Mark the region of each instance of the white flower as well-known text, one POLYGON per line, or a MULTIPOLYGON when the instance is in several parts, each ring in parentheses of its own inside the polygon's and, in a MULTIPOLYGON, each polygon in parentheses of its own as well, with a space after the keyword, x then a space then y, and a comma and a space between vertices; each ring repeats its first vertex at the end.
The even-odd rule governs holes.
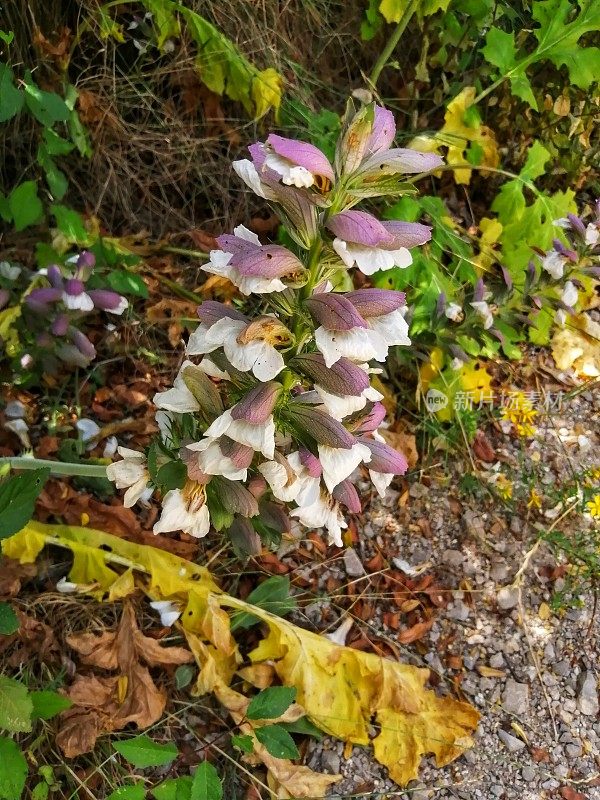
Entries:
POLYGON ((586 245, 594 246, 599 243, 600 237, 600 230, 597 224, 593 223, 589 223, 586 228, 585 241, 586 245))
POLYGON ((291 512, 291 516, 298 518, 302 525, 308 528, 326 528, 329 534, 329 542, 339 547, 343 547, 342 534, 342 529, 347 527, 338 503, 332 498, 322 494, 317 500, 309 505, 296 508, 291 512))
POLYGON ((62 296, 62 300, 66 308, 70 310, 77 310, 86 312, 94 309, 94 303, 91 297, 85 292, 81 292, 77 294, 70 294, 63 290, 62 296))
POLYGON ((567 319, 567 312, 563 309, 557 309, 554 316, 554 321, 556 325, 560 327, 564 327, 567 319))
POLYGON ((203 358, 198 366, 207 375, 216 379, 223 380, 231 380, 230 376, 228 372, 220 369, 208 356, 203 358))
POLYGON ((404 247, 395 250, 391 250, 349 242, 336 237, 333 242, 333 248, 347 267, 352 268, 355 264, 364 275, 371 275, 380 270, 386 270, 394 267, 405 268, 411 265, 413 260, 409 249, 404 247))
POLYGON ((260 338, 244 341, 243 333, 248 327, 248 321, 223 317, 209 327, 201 325, 191 334, 186 351, 188 355, 196 355, 209 353, 222 346, 226 356, 232 366, 243 372, 251 371, 259 381, 264 382, 271 380, 284 368, 285 364, 283 357, 270 343, 260 338))
POLYGON ((197 538, 203 538, 210 530, 210 517, 209 510, 206 504, 205 490, 204 485, 189 483, 182 489, 175 489, 167 492, 163 500, 163 506, 161 516, 152 529, 155 534, 181 530, 186 533, 197 538))
POLYGON ((300 506, 309 505, 318 499, 320 491, 320 478, 311 476, 307 469, 302 465, 298 451, 287 456, 289 471, 282 463, 275 461, 265 462, 258 467, 259 471, 266 479, 274 496, 283 502, 295 502, 300 506))
POLYGON ((566 257, 555 250, 551 250, 541 261, 542 266, 551 276, 557 280, 560 280, 563 276, 564 270, 564 266, 567 260, 566 257))
POLYGON ((454 357, 456 358, 453 358, 450 364, 451 369, 455 370, 456 371, 461 369, 464 365, 464 361, 458 357, 454 357))
POLYGON ((6 261, 2 261, 0 264, 0 276, 8 280, 13 281, 17 279, 21 273, 21 267, 16 265, 12 265, 6 261))
POLYGON ((31 442, 29 436, 29 428, 27 423, 24 419, 20 418, 19 419, 9 420, 4 423, 4 428, 15 434, 19 439, 24 448, 31 448, 31 442))
POLYGON ((297 165, 288 159, 273 152, 268 152, 265 159, 265 166, 280 175, 283 184, 295 186, 299 188, 307 188, 313 185, 314 181, 314 176, 309 170, 302 166, 297 165))
POLYGON ((79 589, 79 584, 69 581, 65 575, 56 583, 56 590, 61 593, 65 594, 69 594, 76 593, 79 589))
POLYGON ((150 601, 150 607, 159 612, 161 624, 166 627, 171 627, 181 615, 181 611, 178 609, 177 605, 170 601, 150 601))
MULTIPOLYGON (((244 295, 261 294, 282 291, 286 289, 286 285, 278 278, 266 278, 259 276, 248 276, 241 274, 235 266, 229 265, 234 255, 223 250, 219 249, 210 251, 209 262, 201 268, 206 272, 227 278, 239 288, 244 295)), ((241 224, 234 229, 234 236, 260 246, 260 241, 258 236, 241 224)))
POLYGON ((463 310, 461 306, 455 303, 450 302, 447 306, 444 313, 447 318, 454 322, 460 322, 463 317, 463 310))
POLYGON ((577 302, 578 298, 578 290, 572 282, 568 280, 565 284, 561 295, 561 299, 564 304, 573 308, 577 302))
POLYGON ((258 452, 262 452, 267 459, 273 459, 275 448, 275 426, 272 414, 264 423, 253 424, 244 420, 234 420, 231 415, 231 410, 227 410, 216 418, 205 432, 205 436, 215 438, 225 435, 234 440, 249 447, 258 452))
POLYGON ((486 301, 482 300, 483 301, 474 301, 470 303, 477 313, 483 320, 483 326, 486 330, 492 327, 494 320, 490 307, 486 301))
POLYGON ((199 410, 200 406, 186 385, 183 376, 183 372, 187 367, 194 366, 191 361, 187 360, 183 363, 174 381, 173 388, 165 391, 156 393, 153 399, 154 404, 160 409, 182 413, 194 412, 199 410))
POLYGON ((158 426, 160 435, 163 442, 167 447, 173 447, 175 444, 175 439, 173 435, 174 413, 162 410, 158 410, 155 414, 155 420, 158 426))
POLYGON ((365 407, 367 401, 375 402, 383 399, 383 395, 371 386, 368 386, 359 396, 339 396, 328 392, 321 386, 315 384, 315 389, 321 398, 328 413, 335 419, 341 419, 365 407))
POLYGON ((385 361, 390 346, 399 345, 409 345, 408 326, 400 310, 398 309, 391 313, 367 318, 368 328, 356 328, 346 331, 331 331, 321 326, 315 330, 315 341, 319 350, 324 358, 326 366, 330 367, 343 356, 357 363, 369 362, 372 358, 378 361, 385 361))
POLYGON ((366 446, 358 442, 348 449, 338 448, 322 445, 318 445, 319 460, 323 469, 323 481, 331 493, 337 485, 350 476, 360 463, 368 463, 371 459, 371 450, 366 446))
POLYGON ((247 468, 241 469, 235 465, 231 458, 224 455, 219 445, 218 439, 206 438, 194 444, 187 445, 187 449, 194 452, 198 452, 198 464, 201 470, 208 475, 220 475, 230 480, 235 481, 240 480, 245 481, 247 477, 247 468))
POLYGON ((263 184, 253 162, 247 159, 243 159, 233 162, 232 166, 235 172, 254 193, 261 198, 275 200, 276 196, 274 192, 270 191, 268 187, 263 184))
POLYGON ((114 482, 118 489, 127 489, 124 498, 124 507, 131 507, 137 502, 147 496, 149 477, 145 455, 137 451, 124 447, 118 447, 118 452, 122 459, 109 465, 106 470, 108 479, 114 482))

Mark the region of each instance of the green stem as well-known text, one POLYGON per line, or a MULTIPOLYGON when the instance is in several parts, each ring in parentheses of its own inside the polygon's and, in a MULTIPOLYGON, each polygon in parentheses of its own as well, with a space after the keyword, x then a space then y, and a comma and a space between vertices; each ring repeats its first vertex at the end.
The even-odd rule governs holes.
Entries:
POLYGON ((187 256, 191 258, 200 258, 205 259, 209 257, 209 253, 202 251, 170 246, 162 246, 159 250, 166 252, 183 255, 187 256))
POLYGON ((412 0, 407 7, 374 66, 368 79, 371 86, 375 88, 381 72, 387 63, 418 6, 418 0, 412 0))
POLYGON ((50 468, 51 473, 55 475, 76 476, 83 477, 106 478, 106 465, 98 464, 81 464, 66 462, 61 462, 43 459, 23 457, 4 457, 0 459, 0 468, 7 464, 11 469, 30 470, 44 468, 50 468))

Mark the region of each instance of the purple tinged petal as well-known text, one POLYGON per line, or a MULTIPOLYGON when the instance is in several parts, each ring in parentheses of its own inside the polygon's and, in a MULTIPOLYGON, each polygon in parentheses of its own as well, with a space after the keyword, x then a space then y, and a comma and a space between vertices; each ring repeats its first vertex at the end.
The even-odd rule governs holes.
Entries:
POLYGON ((247 446, 239 443, 226 436, 219 438, 219 447, 224 456, 229 458, 238 469, 246 469, 252 462, 254 455, 254 450, 247 446))
POLYGON ((259 384, 251 389, 231 410, 231 417, 235 420, 243 420, 252 424, 263 424, 268 420, 272 413, 282 388, 281 384, 271 381, 271 382, 259 384))
POLYGON ((586 228, 582 220, 576 215, 572 213, 568 213, 567 218, 569 221, 573 230, 576 231, 585 241, 586 232, 586 228))
POLYGON ((446 296, 444 292, 441 292, 438 297, 436 305, 436 316, 441 317, 444 313, 446 306, 446 296))
POLYGON ((566 247, 559 239, 555 238, 553 241, 553 246, 556 251, 573 262, 577 262, 579 257, 577 253, 573 250, 566 247))
POLYGON ((402 148, 396 148, 377 153, 366 161, 361 168, 360 173, 363 177, 372 177, 399 173, 410 174, 425 172, 438 168, 444 164, 443 159, 435 153, 423 153, 414 150, 402 148))
POLYGON ((35 289, 29 293, 25 299, 25 302, 30 309, 43 314, 49 310, 49 304, 55 303, 61 299, 62 291, 58 288, 48 287, 35 289))
POLYGON ((0 289, 0 310, 4 308, 7 304, 10 298, 10 294, 8 290, 4 289, 0 289))
POLYGON ((100 289, 90 290, 88 293, 93 302, 95 307, 100 309, 109 311, 117 308, 120 306, 124 299, 121 295, 113 291, 100 289))
POLYGON ((348 292, 345 296, 359 313, 366 318, 385 315, 390 313, 405 305, 405 293, 401 291, 371 288, 348 292))
MULTIPOLYGON (((50 349, 54 343, 52 338, 48 332, 44 332, 39 334, 36 338, 36 342, 37 346, 46 349, 50 349)), ((80 355, 78 350, 71 345, 67 345, 67 347, 72 347, 80 355)))
POLYGON ((232 262, 235 263, 235 258, 254 252, 260 249, 261 245, 247 240, 232 234, 224 234, 216 238, 216 240, 221 250, 233 256, 232 262))
POLYGON ((291 521, 283 506, 277 503, 272 502, 268 500, 262 500, 259 509, 262 522, 273 529, 283 534, 291 532, 291 521))
POLYGON ((69 325, 69 319, 67 315, 61 314, 56 318, 52 324, 51 329, 52 334, 56 336, 64 336, 67 332, 69 325))
POLYGON ((276 154, 290 161, 294 164, 306 168, 312 175, 319 175, 334 180, 334 173, 331 165, 324 153, 313 145, 305 142, 286 138, 275 134, 270 134, 267 139, 267 143, 276 154))
POLYGON ((593 266, 584 268, 583 272, 597 278, 600 278, 600 267, 593 266))
POLYGON ((408 468, 408 463, 406 457, 401 453, 395 450, 384 442, 380 442, 373 439, 360 437, 359 441, 368 447, 371 452, 371 459, 368 463, 368 468, 373 471, 387 474, 404 475, 408 468))
POLYGON ((77 296, 81 294, 85 291, 85 287, 84 283, 80 280, 76 278, 70 278, 65 281, 65 291, 67 295, 73 296, 77 296))
POLYGON ((262 551, 262 543, 261 538, 248 519, 243 517, 237 516, 227 531, 227 534, 235 550, 246 556, 258 556, 262 551))
POLYGON ((96 351, 94 346, 88 338, 87 336, 77 329, 72 329, 71 336, 73 343, 84 357, 90 360, 96 357, 96 351))
POLYGON ((311 477, 318 478, 322 475, 322 467, 318 458, 306 448, 300 447, 298 452, 300 461, 311 477))
POLYGON ((332 496, 347 508, 352 513, 360 513, 362 508, 359 496, 355 487, 347 478, 336 486, 335 486, 332 492, 332 496))
POLYGON ((482 278, 479 278, 476 283, 474 287, 473 296, 473 302, 480 302, 484 300, 486 290, 484 282, 482 278))
POLYGON ((501 265, 501 270, 504 281, 508 289, 511 290, 513 286, 513 282, 512 277, 509 271, 505 267, 501 265))
POLYGON ((369 411, 356 418, 353 429, 355 433, 370 433, 378 429, 378 428, 386 416, 386 410, 384 406, 381 402, 376 402, 369 411))
POLYGON ((467 363, 472 359, 468 356, 462 348, 454 344, 449 344, 449 350, 453 358, 457 358, 465 363, 467 363))
POLYGON ((64 289, 64 281, 62 273, 60 269, 57 265, 50 265, 47 270, 47 277, 51 285, 55 288, 64 289))
POLYGON ((401 221, 385 221, 381 224, 394 239, 387 249, 411 248, 417 246, 422 245, 431 240, 432 232, 431 227, 418 223, 413 223, 401 221))
POLYGON ((90 271, 94 268, 96 261, 94 254, 90 251, 84 250, 80 254, 77 260, 77 267, 83 270, 88 270, 90 271))
POLYGON ((247 322, 248 318, 236 309, 231 306, 215 301, 204 301, 197 310, 197 314, 203 324, 211 326, 219 320, 225 317, 236 320, 247 322))
POLYGON ((312 295, 305 304, 313 318, 328 330, 334 331, 351 330, 358 327, 367 328, 367 323, 346 295, 335 293, 321 293, 312 295))
POLYGON ((249 276, 257 276, 267 278, 277 278, 304 271, 304 266, 295 255, 284 247, 277 245, 268 245, 236 259, 235 266, 242 275, 249 276))
POLYGON ((489 329, 489 333, 499 340, 502 345, 506 342, 506 337, 499 330, 492 327, 492 328, 489 329))
POLYGON ((335 236, 345 241, 371 247, 376 247, 382 244, 387 245, 392 244, 393 238, 381 222, 372 215, 364 211, 350 210, 334 215, 327 223, 328 229, 333 232, 335 236))
POLYGON ((340 358, 333 366, 327 369, 323 356, 319 353, 299 354, 294 360, 294 365, 298 367, 316 383, 330 393, 340 396, 359 396, 369 385, 369 377, 365 371, 344 357, 340 358))
POLYGON ((340 423, 323 410, 301 403, 291 402, 286 409, 286 414, 292 418, 295 424, 300 426, 303 430, 307 434, 319 444, 335 448, 346 449, 351 449, 356 442, 355 437, 340 423))
POLYGON ((396 125, 392 112, 375 104, 373 125, 367 148, 373 155, 383 150, 388 150, 393 142, 396 132, 396 125))
POLYGON ((250 154, 253 163, 257 171, 259 172, 263 169, 266 156, 264 144, 260 142, 256 142, 248 146, 248 150, 250 154))

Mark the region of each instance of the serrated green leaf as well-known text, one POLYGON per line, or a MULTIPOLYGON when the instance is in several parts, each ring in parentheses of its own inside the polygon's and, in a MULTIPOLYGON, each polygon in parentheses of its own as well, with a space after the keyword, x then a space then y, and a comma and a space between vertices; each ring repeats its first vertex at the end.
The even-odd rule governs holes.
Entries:
POLYGON ((0 602, 0 635, 10 635, 16 632, 19 628, 19 622, 16 613, 11 605, 6 602, 0 602))
POLYGON ((44 171, 50 191, 54 199, 61 200, 64 196, 68 187, 68 182, 65 175, 57 166, 44 144, 40 144, 37 154, 37 161, 44 171))
POLYGON ((14 188, 8 197, 8 205, 14 226, 16 231, 20 231, 40 221, 43 216, 43 207, 38 195, 37 183, 34 181, 25 181, 14 188))
POLYGON ((12 732, 28 732, 32 729, 31 720, 33 705, 27 687, 12 678, 0 675, 0 729, 12 732))
POLYGON ((144 734, 131 739, 113 742, 113 748, 134 766, 138 768, 144 768, 164 765, 172 762, 177 756, 179 752, 177 746, 173 743, 162 744, 154 741, 144 734))
POLYGON ((129 784, 119 787, 108 796, 105 800, 144 800, 145 796, 145 786, 141 783, 136 783, 134 784, 129 784))
POLYGON ((17 743, 8 738, 0 736, 0 800, 19 800, 25 787, 26 778, 28 771, 27 763, 17 743))
POLYGON ((41 491, 50 473, 48 467, 36 470, 28 471, 10 477, 0 484, 0 540, 8 537, 20 531, 31 518, 33 514, 35 502, 41 491))
MULTIPOLYGON (((284 617, 296 607, 296 601, 290 593, 290 582, 287 576, 271 576, 253 590, 247 598, 248 602, 278 616, 284 617)), ((245 612, 237 612, 232 616, 231 625, 231 630, 243 629, 251 627, 259 622, 257 618, 245 612)))
POLYGON ((245 753, 249 754, 253 752, 254 746, 254 741, 251 735, 233 735, 231 738, 231 742, 233 746, 245 753))
POLYGON ((18 113, 22 109, 24 102, 24 93, 15 86, 13 73, 10 67, 6 64, 0 62, 0 123, 8 121, 18 113))
POLYGON ((61 695, 56 692, 47 690, 31 692, 30 697, 33 704, 33 708, 32 717, 37 719, 48 720, 72 706, 72 701, 68 698, 61 695))
POLYGON ((45 127, 52 127, 56 122, 63 121, 67 121, 69 117, 69 110, 63 99, 56 93, 42 90, 35 84, 29 71, 25 75, 24 82, 25 104, 34 117, 45 127))
POLYGON ((166 780, 151 790, 153 796, 158 800, 190 800, 192 783, 192 777, 188 775, 166 780))
POLYGON ((222 800, 223 792, 221 781, 215 768, 210 762, 204 760, 197 768, 194 774, 191 792, 191 800, 222 800))
POLYGON ((283 728, 278 725, 269 725, 255 729, 255 734, 257 739, 267 750, 273 757, 284 759, 294 759, 299 758, 299 752, 291 735, 283 728))
POLYGON ((278 686, 263 689, 258 695, 253 697, 248 706, 246 713, 247 718, 253 720, 272 719, 276 719, 283 715, 288 708, 294 703, 296 696, 296 691, 295 687, 278 686))

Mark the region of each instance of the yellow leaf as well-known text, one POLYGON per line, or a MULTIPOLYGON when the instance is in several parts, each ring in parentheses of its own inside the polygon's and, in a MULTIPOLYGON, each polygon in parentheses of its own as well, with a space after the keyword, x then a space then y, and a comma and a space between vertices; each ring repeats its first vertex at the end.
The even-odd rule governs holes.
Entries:
POLYGON ((480 157, 478 166, 498 167, 499 155, 493 130, 479 123, 465 124, 465 113, 475 98, 475 87, 467 86, 447 105, 444 127, 433 137, 418 136, 410 142, 410 147, 424 152, 437 151, 442 146, 447 147, 447 160, 450 165, 460 167, 453 172, 456 183, 469 185, 472 171, 466 152, 469 147, 474 145, 478 148, 480 157))
POLYGON ((277 112, 281 103, 283 87, 283 77, 273 68, 269 68, 260 72, 253 78, 251 91, 253 100, 255 107, 255 117, 258 119, 265 115, 272 106, 277 112))
POLYGON ((379 11, 386 21, 388 23, 396 23, 401 20, 407 9, 410 4, 410 0, 382 0, 379 7, 379 11))
MULTIPOLYGON (((231 634, 225 609, 248 612, 265 622, 270 632, 248 656, 252 664, 272 667, 283 684, 297 687, 297 701, 312 721, 328 733, 352 744, 373 745, 375 757, 388 768, 392 778, 402 785, 416 776, 422 755, 433 752, 440 766, 449 762, 473 744, 470 738, 479 718, 478 712, 467 704, 448 697, 440 698, 425 687, 430 671, 341 646, 248 603, 222 593, 207 570, 166 552, 86 528, 48 525, 32 522, 21 532, 2 542, 3 553, 24 563, 33 561, 47 542, 71 548, 78 562, 77 583, 96 583, 110 589, 107 583, 112 573, 114 586, 120 579, 112 568, 119 565, 142 574, 141 586, 152 599, 172 599, 187 604, 180 620, 200 669, 196 693, 213 692, 247 733, 254 729, 243 720, 248 699, 228 686, 241 660, 231 634), (369 740, 372 720, 380 730, 376 738, 369 740)), ((255 754, 265 763, 282 797, 322 797, 327 787, 339 777, 319 775, 307 768, 274 758, 256 741, 255 754)))
POLYGON ((493 247, 499 240, 503 230, 503 225, 496 219, 484 217, 480 221, 479 226, 481 233, 478 243, 480 251, 479 255, 475 258, 475 262, 479 268, 480 272, 487 272, 489 268, 497 259, 493 247))
POLYGON ((8 356, 14 356, 19 346, 19 341, 18 332, 16 328, 16 320, 21 316, 22 310, 20 305, 7 308, 0 312, 0 338, 3 342, 6 352, 8 356))
POLYGON ((587 313, 568 318, 568 327, 556 331, 553 337, 551 345, 553 357, 557 366, 561 370, 567 370, 571 368, 582 378, 594 378, 600 376, 600 324, 591 319, 587 313))

